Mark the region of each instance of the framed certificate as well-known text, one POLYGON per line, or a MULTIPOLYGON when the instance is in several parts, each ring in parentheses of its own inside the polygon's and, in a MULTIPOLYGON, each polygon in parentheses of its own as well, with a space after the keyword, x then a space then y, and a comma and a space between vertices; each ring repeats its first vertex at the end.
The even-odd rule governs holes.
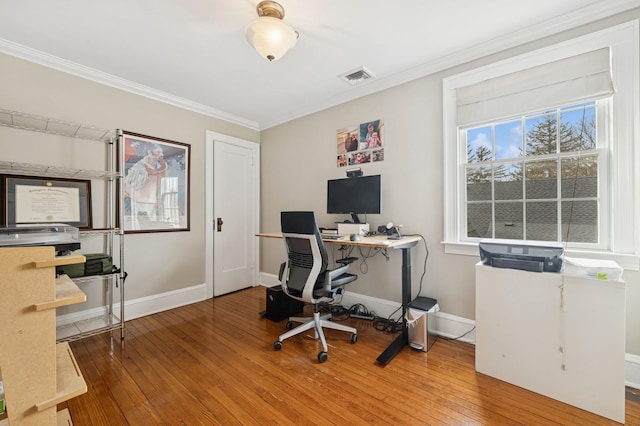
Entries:
POLYGON ((85 230, 92 229, 91 200, 91 186, 89 180, 80 180, 57 178, 44 178, 24 176, 3 175, 2 179, 3 199, 3 224, 6 226, 51 223, 62 223, 85 230))

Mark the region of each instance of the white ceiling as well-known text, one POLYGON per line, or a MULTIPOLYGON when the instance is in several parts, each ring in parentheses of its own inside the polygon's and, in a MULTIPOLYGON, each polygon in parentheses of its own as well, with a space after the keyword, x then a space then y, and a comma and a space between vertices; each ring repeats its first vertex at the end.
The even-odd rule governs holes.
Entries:
POLYGON ((85 77, 254 128, 261 129, 371 93, 483 55, 639 6, 640 0, 437 0, 279 0, 285 9, 285 21, 300 33, 296 47, 280 60, 271 63, 260 57, 245 40, 245 29, 257 16, 255 8, 258 0, 0 0, 0 51, 85 77), (355 88, 337 77, 361 66, 365 67, 377 77, 355 88))

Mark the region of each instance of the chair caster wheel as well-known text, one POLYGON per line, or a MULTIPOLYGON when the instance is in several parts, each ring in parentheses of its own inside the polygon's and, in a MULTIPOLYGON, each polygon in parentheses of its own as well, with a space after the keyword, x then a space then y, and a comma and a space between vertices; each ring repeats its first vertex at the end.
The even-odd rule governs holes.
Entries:
POLYGON ((322 363, 326 362, 327 358, 328 357, 326 352, 323 351, 318 353, 318 360, 321 364, 322 363))
POLYGON ((285 323, 285 327, 287 330, 291 330, 293 327, 293 323, 292 321, 288 321, 285 323))
POLYGON ((275 351, 279 351, 282 347, 282 342, 280 341, 275 341, 273 345, 275 351))
POLYGON ((353 344, 357 342, 357 334, 353 333, 352 335, 351 333, 350 340, 352 344, 353 344))

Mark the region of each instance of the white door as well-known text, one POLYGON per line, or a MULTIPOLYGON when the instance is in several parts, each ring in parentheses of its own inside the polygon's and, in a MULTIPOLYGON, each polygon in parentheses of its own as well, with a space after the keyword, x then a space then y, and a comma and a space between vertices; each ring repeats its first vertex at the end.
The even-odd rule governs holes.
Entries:
POLYGON ((208 258, 206 276, 208 297, 221 295, 256 285, 258 273, 258 239, 254 236, 258 230, 259 208, 259 144, 207 131, 207 186, 213 190, 207 189, 207 219, 206 254, 208 258))

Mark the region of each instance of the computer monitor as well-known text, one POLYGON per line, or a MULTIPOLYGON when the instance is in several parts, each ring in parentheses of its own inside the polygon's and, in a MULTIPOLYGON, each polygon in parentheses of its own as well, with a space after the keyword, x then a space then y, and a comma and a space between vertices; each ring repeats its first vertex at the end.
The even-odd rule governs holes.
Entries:
POLYGON ((351 214, 354 223, 361 223, 357 214, 380 214, 381 186, 381 175, 373 175, 371 176, 363 176, 329 180, 327 187, 327 214, 351 214))

